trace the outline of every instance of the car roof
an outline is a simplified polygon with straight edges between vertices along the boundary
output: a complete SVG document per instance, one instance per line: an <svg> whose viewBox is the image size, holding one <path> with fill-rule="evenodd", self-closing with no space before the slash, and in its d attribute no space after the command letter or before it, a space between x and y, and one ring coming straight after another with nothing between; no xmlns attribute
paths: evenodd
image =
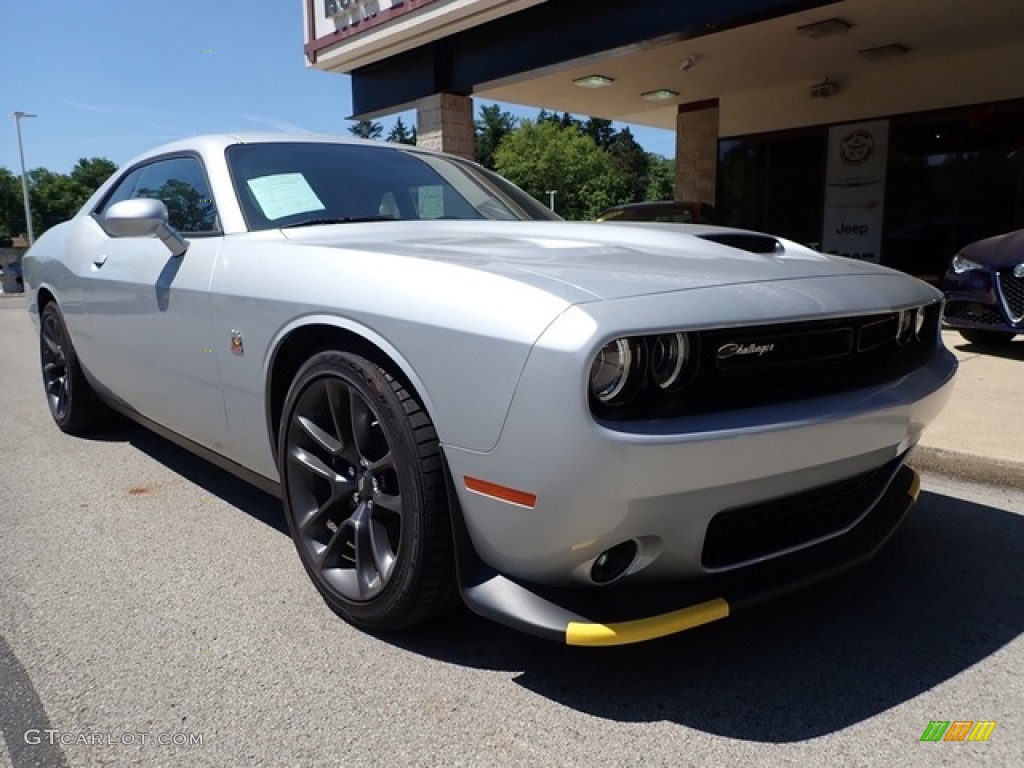
<svg viewBox="0 0 1024 768"><path fill-rule="evenodd" d="M155 147L131 159L124 167L129 167L150 158L180 152L199 152L205 155L222 153L227 147L240 144L263 144L289 142L358 145L385 147L395 150L415 151L430 154L440 154L430 150L409 145L328 134L319 134L299 132L232 132L230 133L204 134L181 139Z"/></svg>

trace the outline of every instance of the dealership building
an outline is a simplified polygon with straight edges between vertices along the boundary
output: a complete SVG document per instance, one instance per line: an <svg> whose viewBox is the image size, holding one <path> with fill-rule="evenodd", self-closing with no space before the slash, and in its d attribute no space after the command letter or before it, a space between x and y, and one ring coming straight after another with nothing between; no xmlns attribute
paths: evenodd
<svg viewBox="0 0 1024 768"><path fill-rule="evenodd" d="M354 117L368 119L415 108L419 143L472 158L474 97L672 130L676 136L676 198L712 203L724 223L769 231L837 253L878 261L924 276L937 274L961 244L1024 226L1024 3L1020 0L846 0L839 2L765 0L303 0L306 62L320 70L351 74Z"/></svg>

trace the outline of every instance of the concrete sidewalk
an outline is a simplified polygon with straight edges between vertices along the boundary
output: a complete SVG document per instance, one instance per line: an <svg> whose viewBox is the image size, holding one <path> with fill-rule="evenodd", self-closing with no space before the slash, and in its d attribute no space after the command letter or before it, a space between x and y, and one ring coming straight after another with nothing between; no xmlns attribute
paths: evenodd
<svg viewBox="0 0 1024 768"><path fill-rule="evenodd" d="M982 349L965 341L956 331L943 331L944 343L959 358L960 366L951 400L941 415L926 431L910 463L918 469L949 474L962 479L1024 488L1024 334L1002 349Z"/></svg>

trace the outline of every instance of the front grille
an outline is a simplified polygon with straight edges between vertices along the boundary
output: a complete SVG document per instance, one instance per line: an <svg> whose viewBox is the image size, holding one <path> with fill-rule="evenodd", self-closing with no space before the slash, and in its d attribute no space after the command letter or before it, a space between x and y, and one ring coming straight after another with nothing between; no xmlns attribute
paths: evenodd
<svg viewBox="0 0 1024 768"><path fill-rule="evenodd" d="M591 407L596 417L610 423L674 417L731 411L840 393L892 381L922 366L936 350L941 307L939 302L926 306L926 317L920 338L905 344L897 343L899 312L846 318L738 328L723 328L690 333L691 361L687 382L679 391L664 392L648 385L623 405L607 406L591 398Z"/></svg>
<svg viewBox="0 0 1024 768"><path fill-rule="evenodd" d="M715 515L709 523L703 547L702 564L707 569L719 569L733 567L796 549L839 533L854 525L879 499L900 465L899 459L877 469L844 480L786 497L752 505L725 510Z"/></svg>
<svg viewBox="0 0 1024 768"><path fill-rule="evenodd" d="M1011 270L1005 270L999 273L997 282L1007 310L1013 323L1018 323L1024 320L1024 277L1016 277Z"/></svg>
<svg viewBox="0 0 1024 768"><path fill-rule="evenodd" d="M972 302L952 301L946 305L945 317L954 320L959 320L988 325L1006 325L1006 320L995 306Z"/></svg>

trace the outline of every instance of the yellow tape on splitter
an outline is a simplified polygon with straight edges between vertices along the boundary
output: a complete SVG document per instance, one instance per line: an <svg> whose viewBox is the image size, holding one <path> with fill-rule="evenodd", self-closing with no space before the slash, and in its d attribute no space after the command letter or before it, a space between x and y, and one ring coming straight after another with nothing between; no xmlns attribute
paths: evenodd
<svg viewBox="0 0 1024 768"><path fill-rule="evenodd" d="M913 470L912 471L914 476L912 482L911 487L908 492L908 495L917 503L921 488L921 479L919 473Z"/></svg>
<svg viewBox="0 0 1024 768"><path fill-rule="evenodd" d="M570 622L566 629L566 643L570 645L585 646L613 646L640 642L673 634L728 617L730 612L728 604L724 599L718 598L712 600L672 612L642 619L610 624Z"/></svg>

